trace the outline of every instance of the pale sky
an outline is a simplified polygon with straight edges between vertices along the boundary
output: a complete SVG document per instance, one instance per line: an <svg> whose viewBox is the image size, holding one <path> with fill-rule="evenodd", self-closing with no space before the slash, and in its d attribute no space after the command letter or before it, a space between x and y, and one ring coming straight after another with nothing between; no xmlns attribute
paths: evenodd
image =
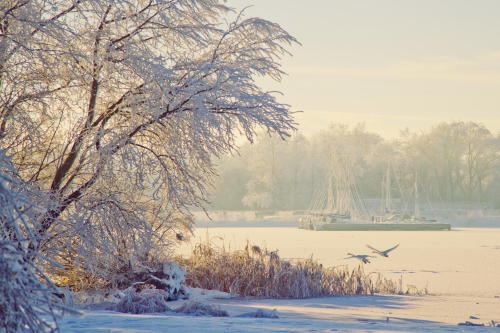
<svg viewBox="0 0 500 333"><path fill-rule="evenodd" d="M258 16L278 23L299 40L303 46L291 48L293 56L283 59L284 70L289 74L281 83L271 85L266 81L264 85L285 93L281 100L304 112L297 117L302 132L309 134L326 127L329 122L341 122L349 124L364 122L368 129L387 137L393 137L406 127L414 131L427 130L441 121L470 120L481 122L495 133L500 131L500 0L252 0L228 0L229 5L238 8L254 5L247 10L247 16Z"/></svg>

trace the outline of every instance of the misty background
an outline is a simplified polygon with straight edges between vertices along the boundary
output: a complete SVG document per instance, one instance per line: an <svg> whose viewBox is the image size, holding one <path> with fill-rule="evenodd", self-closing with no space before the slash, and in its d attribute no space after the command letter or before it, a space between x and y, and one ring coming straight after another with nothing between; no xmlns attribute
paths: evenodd
<svg viewBox="0 0 500 333"><path fill-rule="evenodd" d="M225 156L219 161L217 171L219 176L216 180L210 197L211 203L209 209L218 210L307 210L319 191L324 190L333 164L339 161L351 170L362 198L367 202L381 202L387 175L391 176L390 196L405 206L411 205L415 198L415 183L418 188L418 200L424 209L443 208L500 208L500 133L493 133L485 125L475 122L442 122L425 131L402 130L397 138L386 139L379 133L369 131L363 124L351 125L333 123L314 134L306 136L298 132L286 141L263 133L253 144L247 143L242 146L239 155ZM372 215L377 208L378 204L372 204Z"/></svg>

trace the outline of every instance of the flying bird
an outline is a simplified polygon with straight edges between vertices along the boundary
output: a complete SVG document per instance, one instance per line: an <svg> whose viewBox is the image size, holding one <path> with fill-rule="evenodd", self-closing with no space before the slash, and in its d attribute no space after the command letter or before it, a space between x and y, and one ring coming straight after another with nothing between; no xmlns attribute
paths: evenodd
<svg viewBox="0 0 500 333"><path fill-rule="evenodd" d="M388 254L399 246L399 244L397 244L397 245L393 247L383 251L381 251L369 245L365 245L372 250L373 250L372 253L375 253L379 255L384 257L388 257Z"/></svg>
<svg viewBox="0 0 500 333"><path fill-rule="evenodd" d="M374 256L366 255L355 255L351 253L346 253L351 256L349 257L343 258L346 259L354 258L359 260L366 264L370 262L368 258L374 258Z"/></svg>

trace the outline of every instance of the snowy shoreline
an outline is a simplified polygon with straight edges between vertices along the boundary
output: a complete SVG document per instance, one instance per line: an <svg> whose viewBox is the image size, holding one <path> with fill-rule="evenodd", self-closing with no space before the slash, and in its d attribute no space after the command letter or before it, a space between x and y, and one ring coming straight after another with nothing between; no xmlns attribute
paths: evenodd
<svg viewBox="0 0 500 333"><path fill-rule="evenodd" d="M229 317L196 317L168 312L164 313L135 315L103 310L84 310L82 317L67 316L61 323L61 333L98 332L132 332L136 333L165 332L307 332L315 331L322 332L340 331L345 332L386 331L395 332L414 332L431 331L435 332L490 331L498 331L499 328L458 326L458 323L468 321L488 324L491 320L500 321L500 315L497 310L500 306L500 298L486 298L443 296L396 296L384 295L327 297L298 300L250 299L221 299L217 292L207 291L208 296L199 296L195 298L218 306L229 313ZM276 310L279 318L244 318L239 316L257 309ZM186 301L176 301L177 306Z"/></svg>
<svg viewBox="0 0 500 333"><path fill-rule="evenodd" d="M500 328L463 326L457 324L466 322L489 325L491 321L500 322L500 295L495 278L499 274L497 262L500 254L498 241L499 229L462 229L457 232L345 232L341 234L328 232L311 232L290 228L245 228L246 232L236 228L198 229L193 241L197 238L215 240L222 236L225 245L234 249L245 243L251 230L251 241L264 242L273 248L278 248L284 258L293 258L314 253L314 257L326 265L353 264L357 263L341 259L347 250L361 250L367 242L385 245L396 240L402 244L389 258L379 258L364 269L381 272L383 276L397 279L404 274L404 283L422 287L429 281L430 295L420 296L397 295L341 296L304 299L271 299L239 298L222 292L193 289L192 300L216 306L229 313L229 317L197 317L171 312L135 315L96 309L84 309L82 317L67 316L61 323L61 333L100 332L146 333L159 332L261 332L377 332L461 332L465 331L484 332L498 332ZM238 316L258 309L275 310L278 318L247 318ZM172 302L171 308L177 308L187 301ZM190 253L191 245L187 243L182 253Z"/></svg>

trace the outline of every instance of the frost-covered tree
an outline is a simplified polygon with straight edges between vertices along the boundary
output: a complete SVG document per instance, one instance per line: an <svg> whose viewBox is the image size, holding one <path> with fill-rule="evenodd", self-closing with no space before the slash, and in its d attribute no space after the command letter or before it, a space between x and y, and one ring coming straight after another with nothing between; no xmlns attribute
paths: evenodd
<svg viewBox="0 0 500 333"><path fill-rule="evenodd" d="M79 266L84 271L118 269L150 258L153 247L163 244L170 230L191 227L188 207L203 204L213 171L212 158L236 149L236 140L243 136L252 141L256 131L262 128L286 137L294 125L288 105L278 102L273 93L262 89L256 84L255 77L264 76L279 80L283 73L278 61L286 52L285 46L297 41L277 24L258 18L245 18L217 0L8 0L2 8L2 48L10 50L2 60L2 86L0 96L1 147L8 147L23 179L35 184L50 197L48 208L38 219L37 233L48 240L41 245L44 251L65 246L64 259L69 266Z"/></svg>
<svg viewBox="0 0 500 333"><path fill-rule="evenodd" d="M486 190L490 183L495 181L495 164L498 160L499 145L497 140L484 125L473 122L453 122L439 124L426 133L417 134L408 132L401 140L402 154L406 163L407 174L411 175L410 184L414 182L414 175L418 174L420 184L423 189L427 189L429 198L447 201L486 201Z"/></svg>

